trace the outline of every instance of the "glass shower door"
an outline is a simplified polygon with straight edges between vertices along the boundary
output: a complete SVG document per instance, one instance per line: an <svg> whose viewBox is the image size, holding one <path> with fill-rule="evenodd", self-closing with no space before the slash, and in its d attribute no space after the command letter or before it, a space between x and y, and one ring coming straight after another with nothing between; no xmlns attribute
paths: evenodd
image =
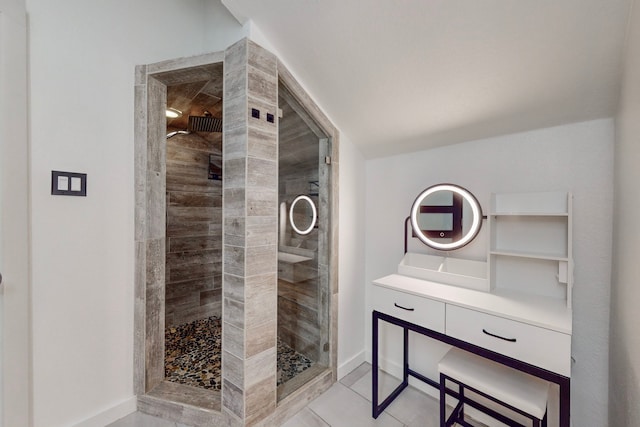
<svg viewBox="0 0 640 427"><path fill-rule="evenodd" d="M328 302L327 233L328 227L327 166L325 159L329 141L319 130L285 87L279 84L279 107L281 111L279 122L279 207L278 282L278 398L282 398L326 369L329 364L328 346L323 345L328 341Z"/></svg>

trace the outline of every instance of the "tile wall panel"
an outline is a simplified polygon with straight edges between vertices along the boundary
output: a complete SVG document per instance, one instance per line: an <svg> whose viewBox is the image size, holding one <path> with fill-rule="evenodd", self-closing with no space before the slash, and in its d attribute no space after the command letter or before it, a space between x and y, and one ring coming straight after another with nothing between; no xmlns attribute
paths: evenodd
<svg viewBox="0 0 640 427"><path fill-rule="evenodd" d="M223 367L222 410L241 418L243 425L253 425L274 411L276 404L276 325L277 209L277 124L266 122L266 112L276 115L277 80L275 57L248 40L242 40L225 51L225 78L224 205L224 327L234 328L223 332ZM257 64L264 60L269 64L266 68L248 65L247 60L250 56ZM251 116L252 108L260 109L260 119Z"/></svg>
<svg viewBox="0 0 640 427"><path fill-rule="evenodd" d="M166 309L165 314L166 326L170 327L213 316L221 317L222 297L222 180L208 179L209 155L222 157L222 133L194 132L186 135L180 134L166 140L166 206L161 207L166 210Z"/></svg>

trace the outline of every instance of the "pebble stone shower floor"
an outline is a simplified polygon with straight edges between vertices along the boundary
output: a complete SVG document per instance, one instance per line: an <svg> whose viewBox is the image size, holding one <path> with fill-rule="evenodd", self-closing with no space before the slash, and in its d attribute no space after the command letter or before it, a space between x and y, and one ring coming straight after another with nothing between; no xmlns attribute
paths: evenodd
<svg viewBox="0 0 640 427"><path fill-rule="evenodd" d="M165 378L170 381L183 384L207 389L220 390L221 342L221 323L220 318L215 316L165 329ZM277 386L282 384L313 365L311 360L282 342L278 338L277 361Z"/></svg>

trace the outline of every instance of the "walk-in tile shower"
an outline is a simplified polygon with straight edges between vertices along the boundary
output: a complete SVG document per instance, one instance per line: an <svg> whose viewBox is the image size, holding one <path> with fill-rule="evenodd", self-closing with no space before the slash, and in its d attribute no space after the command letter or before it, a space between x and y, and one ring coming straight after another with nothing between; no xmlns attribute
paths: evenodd
<svg viewBox="0 0 640 427"><path fill-rule="evenodd" d="M223 65L219 63L193 70L193 82L167 85L166 176L165 330L165 377L168 381L217 391L221 389L222 291L222 194L224 177L222 173L222 130L223 86ZM319 170L320 140L296 111L303 111L285 88L280 86L279 91L279 201L281 208L279 220L277 384L282 395L290 393L327 365L326 361L321 365L319 297L319 271L318 258L319 234L325 231L318 225L317 216L320 189ZM305 371L304 377L285 387L285 383ZM313 224L309 217L307 209L314 209ZM296 221L304 226L304 232L295 227ZM302 194L305 202L293 203Z"/></svg>
<svg viewBox="0 0 640 427"><path fill-rule="evenodd" d="M299 409L301 402L319 394L336 379L338 132L276 57L245 38L222 52L141 66L136 69L136 287L134 384L139 410L194 425L275 425ZM175 117L164 116L169 108Z"/></svg>

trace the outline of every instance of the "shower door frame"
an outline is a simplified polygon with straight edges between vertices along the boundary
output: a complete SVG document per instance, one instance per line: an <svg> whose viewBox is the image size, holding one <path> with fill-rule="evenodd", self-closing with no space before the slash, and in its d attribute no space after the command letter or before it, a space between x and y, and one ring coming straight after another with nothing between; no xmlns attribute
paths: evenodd
<svg viewBox="0 0 640 427"><path fill-rule="evenodd" d="M337 223L332 226L337 218L337 209L333 209L337 202L337 186L333 184L338 182L338 131L324 115L280 61L278 65L278 87L284 86L285 93L278 92L278 96L283 98L318 139L318 179L319 183L318 200L318 246L317 261L319 289L318 297L318 321L320 328L318 339L320 346L320 358L313 361L330 369L333 377L337 378L337 310L332 310L337 304L338 291L337 280L338 249L337 240ZM332 265L335 269L331 270Z"/></svg>
<svg viewBox="0 0 640 427"><path fill-rule="evenodd" d="M320 146L327 158L326 177L320 179L326 180L326 200L320 200L320 204L325 207L326 215L319 215L319 219L326 228L326 252L319 254L319 262L327 265L326 274L322 274L321 283L326 284L320 288L327 293L320 296L325 303L321 310L329 317L327 325L321 332L321 342L328 347L329 360L327 369L316 377L286 397L278 401L276 411L264 421L268 425L279 425L298 412L309 402L326 390L337 381L338 312L338 266L339 256L338 252L339 172L339 131L281 61L277 59L278 80L287 90L304 112L316 135L323 134L325 138L320 138Z"/></svg>
<svg viewBox="0 0 640 427"><path fill-rule="evenodd" d="M165 115L167 86L162 81L163 74L224 62L224 51L165 61L136 67L135 84L135 242L134 335L134 392L138 397L138 409L143 412L194 425L216 425L223 421L218 394L217 403L212 403L216 392L208 391L212 397L205 407L199 407L188 399L202 399L204 393L197 393L193 396L179 392L172 398L165 392L149 393L165 381L164 374L165 285L166 237L166 119Z"/></svg>

